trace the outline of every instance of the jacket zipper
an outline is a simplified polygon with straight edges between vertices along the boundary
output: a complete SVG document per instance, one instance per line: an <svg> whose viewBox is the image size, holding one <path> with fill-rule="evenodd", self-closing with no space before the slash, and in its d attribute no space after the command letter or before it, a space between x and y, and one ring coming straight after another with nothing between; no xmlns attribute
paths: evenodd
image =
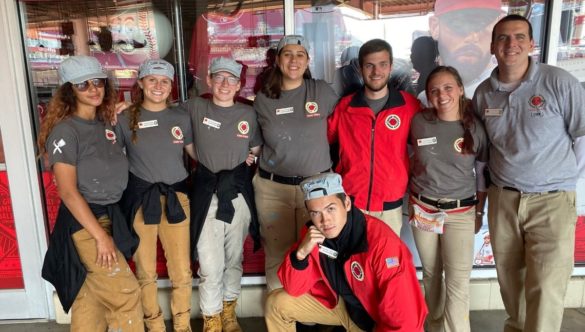
<svg viewBox="0 0 585 332"><path fill-rule="evenodd" d="M375 133L375 129L377 114L372 121L371 138L371 152L370 164L371 162L370 169L370 176L369 187L367 205L365 210L370 211L370 208L371 196L373 188L374 168L374 147Z"/></svg>

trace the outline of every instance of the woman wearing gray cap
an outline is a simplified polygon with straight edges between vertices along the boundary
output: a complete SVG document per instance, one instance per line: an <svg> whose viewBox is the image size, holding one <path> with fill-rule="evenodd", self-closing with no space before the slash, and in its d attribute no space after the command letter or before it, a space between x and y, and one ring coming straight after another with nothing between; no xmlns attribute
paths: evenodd
<svg viewBox="0 0 585 332"><path fill-rule="evenodd" d="M282 287L276 273L288 248L296 242L301 228L309 219L303 200L303 195L298 185L306 177L330 170L332 165L326 133L327 117L332 113L338 97L325 81L311 79L309 68L309 52L307 43L302 36L290 35L282 38L278 44L276 65L255 100L254 107L257 113L264 141L263 151L260 160L259 171L253 180L262 238L266 256L265 261L266 280L269 291Z"/></svg>
<svg viewBox="0 0 585 332"><path fill-rule="evenodd" d="M241 87L240 77L242 65L231 59L220 57L212 61L207 79L207 83L212 92L211 100L200 98L191 99L183 105L191 116L198 164L193 177L192 208L192 244L198 254L200 283L199 287L200 305L204 320L204 332L237 332L241 330L236 317L235 308L241 289L243 247L249 228L254 238L257 233L257 220L251 181L252 170L250 166L259 152L261 143L255 111L249 106L233 101Z"/></svg>
<svg viewBox="0 0 585 332"><path fill-rule="evenodd" d="M139 68L138 79L133 88L134 103L118 117L116 132L119 139L126 148L130 171L128 185L121 202L122 208L140 239L140 243L133 258L136 265L136 275L142 291L142 306L144 313L144 320L148 331L166 331L162 311L158 303L157 284L157 239L160 239L166 259L167 269L172 286L171 297L171 307L174 331L191 331L190 322L192 283L192 274L190 266L190 241L189 237L190 219L189 201L186 180L188 176L183 160L183 150L193 155L192 132L189 115L181 109L169 107L174 71L173 66L165 60L155 59L145 61Z"/></svg>
<svg viewBox="0 0 585 332"><path fill-rule="evenodd" d="M132 254L137 244L117 203L127 183L128 163L110 123L114 116L114 105L117 95L97 59L87 56L73 56L63 61L59 69L62 84L49 103L48 113L42 125L38 141L40 153L47 156L55 177L61 202L55 227L50 237L48 250L43 264L42 277L54 285L64 310L72 310L71 331L144 331L140 301L140 291L138 283L126 261Z"/></svg>

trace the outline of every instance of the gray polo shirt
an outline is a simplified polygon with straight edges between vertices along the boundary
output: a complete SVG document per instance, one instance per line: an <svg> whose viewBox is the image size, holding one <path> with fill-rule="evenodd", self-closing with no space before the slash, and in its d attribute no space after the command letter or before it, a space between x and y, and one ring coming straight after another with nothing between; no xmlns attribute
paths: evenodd
<svg viewBox="0 0 585 332"><path fill-rule="evenodd" d="M442 121L436 117L431 109L425 109L414 116L411 125L411 141L414 153L411 176L411 191L426 196L437 198L464 199L473 196L476 192L475 160L487 162L488 143L484 128L480 120L475 118L475 125L471 133L473 137L475 154L462 154L461 149L463 142L464 129L460 121Z"/></svg>
<svg viewBox="0 0 585 332"><path fill-rule="evenodd" d="M130 166L130 171L139 178L152 183L159 183L172 184L185 179L188 175L184 165L183 156L183 147L192 143L192 131L189 116L182 108L168 108L162 111L154 112L141 108L138 125L136 143L131 142L132 132L129 125L129 112L125 111L119 116L116 131L120 139L125 146Z"/></svg>
<svg viewBox="0 0 585 332"><path fill-rule="evenodd" d="M498 187L509 186L527 192L539 192L555 190L575 190L577 174L576 160L572 145L574 138L585 135L585 91L575 77L559 68L543 64L538 64L530 60L529 69L519 86L513 91L505 91L497 78L498 68L494 69L489 79L485 80L476 90L473 101L477 114L484 122L487 134L491 142L489 166L492 180Z"/></svg>
<svg viewBox="0 0 585 332"><path fill-rule="evenodd" d="M77 187L80 193L88 203L92 203L105 205L119 201L127 184L128 176L128 162L117 139L117 136L110 125L106 125L102 122L85 120L76 116L72 116L57 124L53 129L47 139L46 148L51 166L58 162L68 164L76 167L77 179Z"/></svg>
<svg viewBox="0 0 585 332"><path fill-rule="evenodd" d="M300 87L292 90L282 91L280 99L270 99L261 92L256 96L254 107L256 111L264 142L263 152L260 161L260 167L265 170L283 176L312 176L330 168L332 163L330 157L327 136L327 117L332 113L338 97L327 82L320 80L310 80L306 79Z"/></svg>
<svg viewBox="0 0 585 332"><path fill-rule="evenodd" d="M255 112L252 107L237 102L232 107L223 107L216 105L210 100L197 97L189 100L181 106L188 110L193 127L194 140L198 161L214 173L224 170L231 170L246 160L251 148L261 145L262 141L258 128Z"/></svg>

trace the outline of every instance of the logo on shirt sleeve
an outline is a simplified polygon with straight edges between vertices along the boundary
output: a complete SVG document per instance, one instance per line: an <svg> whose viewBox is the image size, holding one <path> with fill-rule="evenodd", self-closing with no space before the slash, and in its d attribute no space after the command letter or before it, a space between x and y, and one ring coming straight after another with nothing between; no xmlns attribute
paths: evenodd
<svg viewBox="0 0 585 332"><path fill-rule="evenodd" d="M395 130L399 128L401 123L400 117L398 115L392 114L388 116L387 116L385 120L385 124L387 128L391 130Z"/></svg>
<svg viewBox="0 0 585 332"><path fill-rule="evenodd" d="M105 135L106 139L112 142L112 144L115 144L116 142L116 135L113 131L109 129L105 129Z"/></svg>
<svg viewBox="0 0 585 332"><path fill-rule="evenodd" d="M60 152L58 153L62 154L62 152L61 148L66 145L66 143L62 138L58 141L54 140L52 144L53 144L54 148L52 154L53 152L53 156L56 152Z"/></svg>
<svg viewBox="0 0 585 332"><path fill-rule="evenodd" d="M353 261L350 265L350 269L352 274L355 279L359 281L363 281L364 277L364 273L363 269L360 264L356 261Z"/></svg>

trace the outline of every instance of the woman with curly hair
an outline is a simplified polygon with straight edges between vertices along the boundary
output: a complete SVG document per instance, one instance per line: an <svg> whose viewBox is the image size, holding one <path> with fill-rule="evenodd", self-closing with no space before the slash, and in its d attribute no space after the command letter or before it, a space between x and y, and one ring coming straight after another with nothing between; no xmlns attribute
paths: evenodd
<svg viewBox="0 0 585 332"><path fill-rule="evenodd" d="M183 160L183 150L194 156L192 132L189 114L182 109L169 107L174 70L171 64L161 59L152 59L140 64L138 79L133 88L133 104L119 116L115 132L125 147L129 163L129 182L122 199L122 208L140 239L140 243L133 258L136 265L136 275L142 291L142 306L145 324L148 331L165 331L164 318L157 299L157 239L160 239L166 258L167 269L172 286L171 297L171 307L174 331L191 331L190 322L192 283L192 274L190 264L190 213L186 180L188 176Z"/></svg>
<svg viewBox="0 0 585 332"><path fill-rule="evenodd" d="M487 161L487 137L483 126L473 113L470 102L465 96L462 79L454 67L439 66L430 73L426 82L426 96L432 107L415 114L411 124L411 140L414 152L410 184L410 214L414 240L422 263L425 299L430 312L426 322L428 331L470 331L469 312L469 282L473 259L474 234L481 226L486 195L486 189L483 170Z"/></svg>
<svg viewBox="0 0 585 332"><path fill-rule="evenodd" d="M59 69L60 78L63 83L49 103L48 114L42 125L38 141L40 153L47 156L53 171L61 202L55 227L50 237L48 252L45 257L42 273L43 277L54 285L65 311L72 310L71 331L103 331L107 330L144 331L140 303L140 291L138 283L126 261L132 254L138 241L133 237L117 203L121 197L127 182L128 163L110 125L114 115L114 105L117 95L97 59L87 56L73 56L63 61Z"/></svg>

